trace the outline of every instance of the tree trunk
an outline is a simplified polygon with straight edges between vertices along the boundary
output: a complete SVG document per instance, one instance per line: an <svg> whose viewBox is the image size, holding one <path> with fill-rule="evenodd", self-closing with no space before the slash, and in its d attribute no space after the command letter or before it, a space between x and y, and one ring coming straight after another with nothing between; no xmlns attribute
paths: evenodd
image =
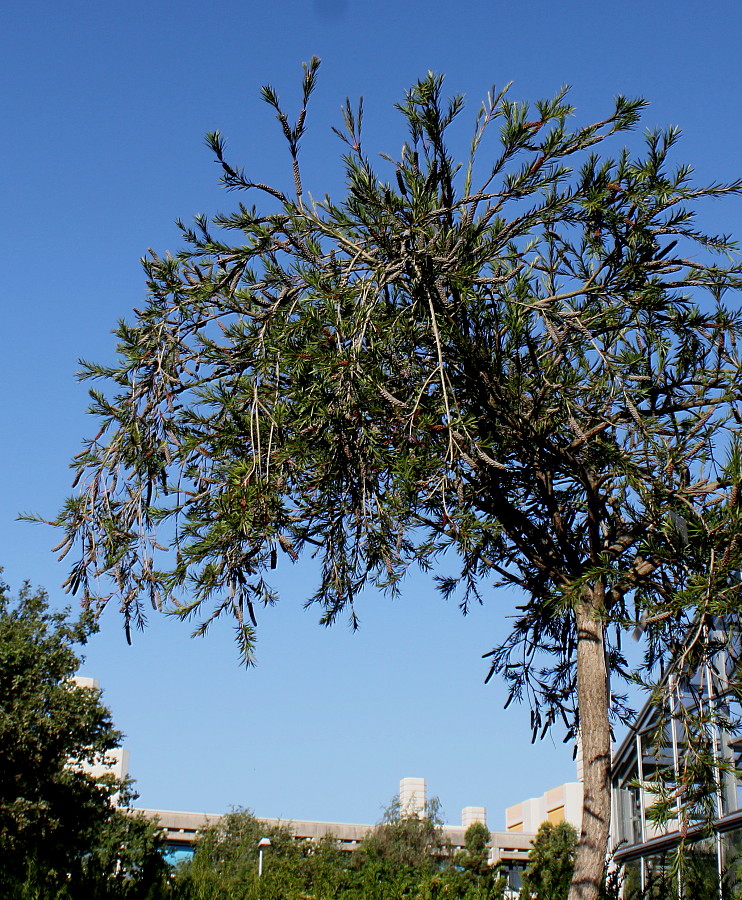
<svg viewBox="0 0 742 900"><path fill-rule="evenodd" d="M577 690L583 758L584 797L581 835L577 847L574 874L568 900L598 900L605 866L609 836L611 801L610 787L611 759L608 684L604 643L604 623L603 618L604 590L602 585L595 585L585 591L584 598L575 611L578 637L577 652Z"/></svg>

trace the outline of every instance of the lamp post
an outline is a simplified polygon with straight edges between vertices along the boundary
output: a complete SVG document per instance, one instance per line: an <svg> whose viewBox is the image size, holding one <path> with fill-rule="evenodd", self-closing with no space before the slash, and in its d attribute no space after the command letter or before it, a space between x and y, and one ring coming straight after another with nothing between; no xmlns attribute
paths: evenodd
<svg viewBox="0 0 742 900"><path fill-rule="evenodd" d="M270 847L271 843L267 837L264 837L259 840L258 845L259 853L258 872L258 876L262 878L263 868L263 852L265 848Z"/></svg>

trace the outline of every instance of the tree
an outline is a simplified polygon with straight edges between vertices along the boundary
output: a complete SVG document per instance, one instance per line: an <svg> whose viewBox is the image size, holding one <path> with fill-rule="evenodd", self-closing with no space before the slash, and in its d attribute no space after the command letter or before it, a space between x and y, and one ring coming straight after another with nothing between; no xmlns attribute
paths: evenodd
<svg viewBox="0 0 742 900"><path fill-rule="evenodd" d="M463 98L443 99L441 76L430 74L412 87L399 106L410 134L398 158L386 157L390 177L377 175L362 144L362 104L343 110L347 196L313 202L304 196L299 151L319 62L305 67L303 107L292 125L270 85L262 93L278 117L293 163L294 193L258 183L227 160L221 135L208 136L227 188L260 195L263 203L181 226L186 246L178 255L146 258L149 298L133 324L119 325L119 360L111 366L86 365L84 376L104 383L90 392L100 430L76 459L78 489L54 522L65 531L60 550L79 549L66 586L99 607L118 594L127 628L144 622L145 605L175 604L181 616L201 615L200 634L218 614L234 614L243 656L250 662L259 605L275 601L269 570L310 553L323 561L319 584L308 600L321 606L325 625L348 612L366 587L398 592L407 567L459 564L452 575L437 574L443 595L457 595L465 613L492 582L517 587L525 598L509 638L491 652L491 672L504 674L511 698L532 702L534 738L563 721L567 740L582 737L585 809L570 900L596 900L609 836L611 718L629 715L615 682L631 676L621 651L621 635L638 627L644 630L647 682L697 627L683 663L694 666L708 650L702 636L709 617L736 611L739 599L739 312L725 305L724 294L740 286L740 265L728 260L735 244L695 226L703 200L741 193L741 182L695 187L690 167L669 165L678 130L649 131L642 151L600 156L595 148L637 124L645 102L619 97L605 119L573 129L566 91L531 108L493 90L476 118L471 151L460 164L449 147L447 130L463 109ZM704 791L674 791L692 810ZM706 752L695 780L711 784ZM94 588L104 574L111 576L111 591ZM707 738L712 725L701 717L695 723Z"/></svg>
<svg viewBox="0 0 742 900"><path fill-rule="evenodd" d="M382 820L364 839L351 861L350 874L356 877L348 882L349 894L364 900L415 897L419 900L434 900L439 897L451 900L502 900L505 885L498 869L488 865L486 844L490 833L482 826L486 836L483 844L479 833L468 831L468 849L456 854L445 837L437 797L428 801L422 810L402 808L399 797L394 797Z"/></svg>
<svg viewBox="0 0 742 900"><path fill-rule="evenodd" d="M575 828L565 821L555 825L547 821L540 826L535 838L529 857L529 863L524 875L520 897L524 900L567 900L569 890L575 863L575 851L577 844L577 834Z"/></svg>
<svg viewBox="0 0 742 900"><path fill-rule="evenodd" d="M403 808L397 795L385 811L382 820L365 838L359 852L365 858L376 862L393 872L408 871L416 876L438 869L450 855L450 848L444 836L440 811L440 801L436 798L427 801L422 812Z"/></svg>
<svg viewBox="0 0 742 900"><path fill-rule="evenodd" d="M92 836L92 840L80 863L79 873L68 884L72 896L81 896L88 900L158 900L171 896L170 887L171 869L164 856L165 845L161 829L142 814L114 809L109 817Z"/></svg>
<svg viewBox="0 0 742 900"><path fill-rule="evenodd" d="M494 865L490 864L489 857L490 849L489 844L491 835L489 830L483 822L473 822L466 830L464 838L465 845L464 850L459 852L454 859L456 867L462 870L465 877L472 887L474 896L493 899L503 897L507 886L507 881L500 864Z"/></svg>
<svg viewBox="0 0 742 900"><path fill-rule="evenodd" d="M6 897L44 896L48 897L89 896L140 898L165 872L159 842L151 827L113 807L114 794L131 792L112 776L94 777L84 765L98 762L120 744L121 734L114 728L109 710L102 704L99 690L77 686L72 679L80 663L74 646L85 644L96 626L90 616L71 622L68 613L51 611L45 593L24 585L15 599L6 585L0 583L0 740L3 762L0 772L0 884Z"/></svg>
<svg viewBox="0 0 742 900"><path fill-rule="evenodd" d="M484 823L475 821L468 826L464 836L465 846L464 850L459 856L457 860L466 871L479 876L491 869L489 862L489 850L490 832Z"/></svg>

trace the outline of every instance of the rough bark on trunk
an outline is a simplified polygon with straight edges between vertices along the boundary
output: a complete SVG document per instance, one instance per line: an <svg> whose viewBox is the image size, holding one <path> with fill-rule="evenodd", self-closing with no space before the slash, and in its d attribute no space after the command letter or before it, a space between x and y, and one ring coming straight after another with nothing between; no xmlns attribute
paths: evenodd
<svg viewBox="0 0 742 900"><path fill-rule="evenodd" d="M577 654L577 687L583 759L584 794L582 827L576 853L574 876L569 894L569 900L598 900L604 871L609 835L611 802L610 797L611 738L608 711L608 685L604 644L603 591L601 584L588 590L575 612L578 637Z"/></svg>

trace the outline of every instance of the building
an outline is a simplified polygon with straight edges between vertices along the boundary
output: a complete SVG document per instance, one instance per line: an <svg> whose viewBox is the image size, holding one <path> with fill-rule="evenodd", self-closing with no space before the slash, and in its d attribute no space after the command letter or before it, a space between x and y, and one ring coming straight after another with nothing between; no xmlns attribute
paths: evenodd
<svg viewBox="0 0 742 900"><path fill-rule="evenodd" d="M581 825L583 797L583 786L581 781L565 783L547 791L540 797L530 798L506 809L505 814L505 826L508 833L518 832L535 833L543 822L550 822L553 826L565 821L573 825L579 832Z"/></svg>
<svg viewBox="0 0 742 900"><path fill-rule="evenodd" d="M738 664L739 624L734 622L732 634L727 623L715 621L706 630L704 660L693 672L684 672L673 666L663 677L664 703L661 708L648 701L612 758L612 836L615 863L623 868L625 894L636 888L646 889L652 881L663 877L671 879L673 894L697 900L721 898L723 880L738 880L742 849L742 783L736 774L742 766L742 738L733 724L740 721L740 701L732 688ZM716 771L711 794L705 793L701 799L706 808L683 809L680 792L676 790L675 811L662 826L652 820L651 809L658 796L651 788L662 780L671 787L677 784L689 754L686 728L694 727L687 715L699 716L705 743L703 751L723 767ZM684 834L687 842L683 852L688 871L678 876L672 873L672 854ZM703 828L709 810L713 819L713 834Z"/></svg>
<svg viewBox="0 0 742 900"><path fill-rule="evenodd" d="M160 825L165 833L171 860L176 860L192 852L199 833L208 826L218 824L223 816L213 814L143 809L132 811L141 812ZM333 835L341 849L353 851L374 826L370 824L310 821L284 821L268 818L261 818L266 825L288 825L298 840L318 840L327 835ZM501 864L508 876L511 887L516 891L520 885L520 874L526 866L534 835L526 832L490 832L490 860L492 864ZM427 801L427 787L425 778L404 778L400 783L400 807L406 814L419 814L424 811ZM443 825L444 837L455 851L464 847L464 836L469 825L476 821L486 824L486 808L472 806L461 809L461 825Z"/></svg>
<svg viewBox="0 0 742 900"><path fill-rule="evenodd" d="M623 895L627 897L648 889L659 880L664 884L663 898L670 894L683 900L719 900L726 895L726 883L742 883L742 781L736 776L742 767L742 738L735 723L742 722L741 702L734 689L741 647L739 624L714 620L703 626L702 662L681 671L680 664L688 657L684 649L660 681L665 693L662 707L648 700L614 754L612 763L611 864L621 870ZM582 809L581 759L578 747L577 782L564 784L506 809L507 832L536 832L542 823L568 821L580 830ZM709 755L719 764L710 793L698 785L699 798L694 809L683 808L682 792L676 789L689 758L688 734L703 735L702 764L707 768ZM660 782L674 795L675 810L662 825L653 820L652 809ZM676 873L672 856L684 837L684 872ZM713 820L712 833L708 834L708 812Z"/></svg>
<svg viewBox="0 0 742 900"><path fill-rule="evenodd" d="M574 826L578 833L581 829L583 802L583 763L580 743L578 740L576 756L576 781L568 782L548 790L539 797L533 797L507 808L505 812L505 827L508 832L525 832L535 834L542 823L547 822L556 825L565 821Z"/></svg>

